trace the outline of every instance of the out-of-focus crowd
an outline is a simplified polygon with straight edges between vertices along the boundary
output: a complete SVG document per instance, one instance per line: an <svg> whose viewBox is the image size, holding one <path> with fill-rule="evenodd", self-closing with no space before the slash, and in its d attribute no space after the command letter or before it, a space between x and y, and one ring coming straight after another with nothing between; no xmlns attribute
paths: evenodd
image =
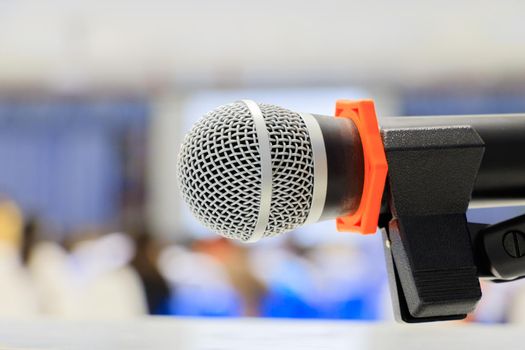
<svg viewBox="0 0 525 350"><path fill-rule="evenodd" d="M27 317L41 314L72 318L122 318L148 314L206 316L250 316L373 319L389 317L390 310L385 282L386 278L381 263L367 266L362 260L369 257L350 243L320 244L310 248L301 247L291 239L276 244L246 245L219 238L190 240L185 242L163 242L143 228L130 232L100 232L87 230L69 235L61 242L50 240L43 227L34 219L25 219L14 202L0 199L0 316Z"/></svg>
<svg viewBox="0 0 525 350"><path fill-rule="evenodd" d="M392 319L392 315L383 260L377 254L346 240L303 247L292 240L281 240L278 244L244 245L219 238L194 240L176 243L162 241L143 228L130 232L106 232L86 231L69 235L62 243L46 239L45 229L34 219L25 219L14 202L3 199L0 203L0 317L13 317L20 318L44 315L78 319L93 318L127 318L147 314L166 315L215 316L251 316L352 319ZM484 300L471 320L486 322L525 322L525 284L517 282L510 289L508 285L484 284Z"/></svg>

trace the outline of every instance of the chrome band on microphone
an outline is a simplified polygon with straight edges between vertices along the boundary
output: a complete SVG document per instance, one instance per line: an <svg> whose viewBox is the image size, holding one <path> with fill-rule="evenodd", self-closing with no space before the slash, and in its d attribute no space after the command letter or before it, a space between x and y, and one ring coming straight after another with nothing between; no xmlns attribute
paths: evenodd
<svg viewBox="0 0 525 350"><path fill-rule="evenodd" d="M325 204L326 197L328 176L327 171L327 159L323 135L320 127L316 119L311 114L303 113L299 113L305 123L309 133L312 147L314 168L314 184L312 201L309 214L304 223L305 224L315 223L320 220Z"/></svg>
<svg viewBox="0 0 525 350"><path fill-rule="evenodd" d="M241 100L248 108L253 118L257 135L259 145L261 165L261 192L260 207L258 215L257 223L252 234L246 242L254 242L262 238L269 221L271 205L272 189L272 173L271 152L271 148L269 136L264 117L257 103L251 100Z"/></svg>

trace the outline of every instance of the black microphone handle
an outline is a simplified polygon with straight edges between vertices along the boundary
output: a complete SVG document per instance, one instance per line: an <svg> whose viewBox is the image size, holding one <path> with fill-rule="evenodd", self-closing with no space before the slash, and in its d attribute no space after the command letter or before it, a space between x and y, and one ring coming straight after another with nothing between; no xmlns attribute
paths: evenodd
<svg viewBox="0 0 525 350"><path fill-rule="evenodd" d="M320 127L323 137L327 161L327 189L324 207L320 220L329 220L341 216L352 214L358 209L363 191L364 173L364 161L362 144L358 129L350 119L324 116L318 115L314 115Z"/></svg>
<svg viewBox="0 0 525 350"><path fill-rule="evenodd" d="M386 117L379 120L381 130L392 128L412 128L458 126L471 126L481 137L485 145L485 151L474 187L470 207L487 207L525 205L525 114L508 115L472 115L417 117Z"/></svg>
<svg viewBox="0 0 525 350"><path fill-rule="evenodd" d="M381 130L438 127L470 126L476 130L485 144L485 151L474 187L469 208L525 205L525 115L510 115L439 116L419 117L387 117L378 119ZM364 171L361 139L354 123L349 119L315 115L323 135L327 158L327 193L324 207L320 220L334 219L336 217L351 214L356 211L359 205L363 188Z"/></svg>

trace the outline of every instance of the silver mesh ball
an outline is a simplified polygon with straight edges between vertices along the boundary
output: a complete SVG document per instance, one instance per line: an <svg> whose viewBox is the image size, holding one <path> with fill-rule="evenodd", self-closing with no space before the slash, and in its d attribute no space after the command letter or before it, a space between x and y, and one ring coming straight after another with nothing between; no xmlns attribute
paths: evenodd
<svg viewBox="0 0 525 350"><path fill-rule="evenodd" d="M208 228L217 233L226 237L246 241L251 237L255 228L259 212L261 185L261 169L258 140L253 119L247 107L241 101L220 107L207 114L196 124L185 138L179 154L178 165L179 184L184 199L197 219ZM312 200L314 178L313 155L308 131L300 115L291 111L273 105L259 104L264 117L271 145L272 181L272 191L270 217L263 236L268 237L292 230L303 224L308 216Z"/></svg>

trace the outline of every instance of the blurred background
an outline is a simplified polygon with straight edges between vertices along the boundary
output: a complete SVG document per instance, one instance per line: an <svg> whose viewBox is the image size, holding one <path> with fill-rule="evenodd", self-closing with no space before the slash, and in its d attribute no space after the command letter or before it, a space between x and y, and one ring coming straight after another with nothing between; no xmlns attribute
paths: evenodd
<svg viewBox="0 0 525 350"><path fill-rule="evenodd" d="M183 135L206 112L222 104L246 98L295 110L331 115L337 99L374 98L380 116L525 112L525 1L338 1L307 2L296 0L241 1L237 0L150 1L140 0L43 1L5 0L0 1L0 317L23 317L46 315L69 318L129 318L147 314L239 317L244 316L380 320L393 320L380 235L363 237L355 234L337 233L333 221L311 225L290 234L246 246L218 238L198 224L181 201L176 181L176 158ZM525 323L525 284L518 282L507 284L483 284L484 299L470 321ZM490 223L524 213L524 208L469 211L471 221Z"/></svg>

